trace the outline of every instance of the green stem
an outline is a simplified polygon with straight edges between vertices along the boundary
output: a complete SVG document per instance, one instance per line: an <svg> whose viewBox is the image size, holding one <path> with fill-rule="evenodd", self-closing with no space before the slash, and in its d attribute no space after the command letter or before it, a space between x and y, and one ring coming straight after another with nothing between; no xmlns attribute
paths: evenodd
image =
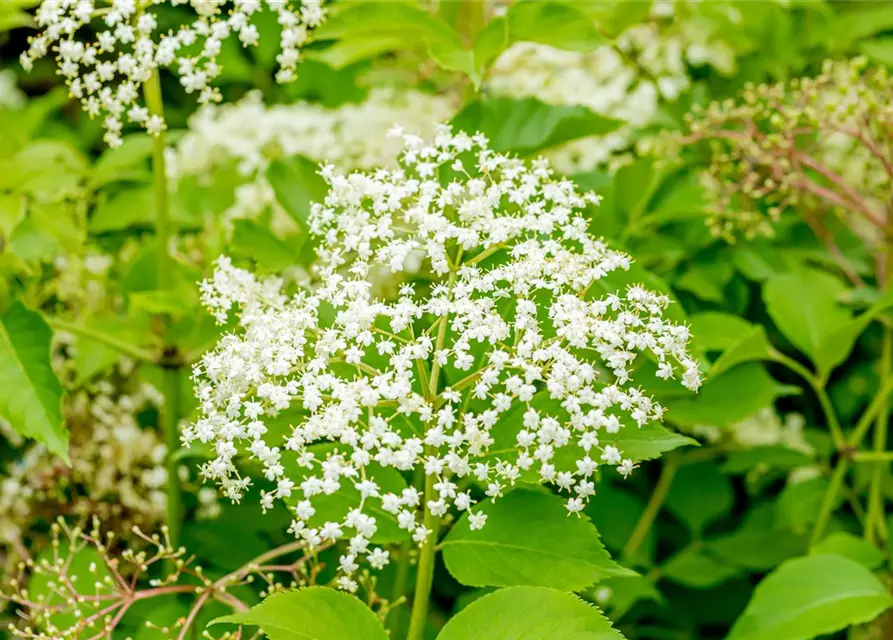
<svg viewBox="0 0 893 640"><path fill-rule="evenodd" d="M773 349L772 359L785 366L806 381L814 391L818 399L833 439L837 449L843 449L846 443L841 426L822 382L805 367L798 362Z"/></svg>
<svg viewBox="0 0 893 640"><path fill-rule="evenodd" d="M851 459L855 462L873 463L878 462L893 462L893 451L860 451L852 454Z"/></svg>
<svg viewBox="0 0 893 640"><path fill-rule="evenodd" d="M413 596L409 630L406 637L407 640L422 640L428 615L429 602L432 588L437 539L440 519L432 514L427 505L428 501L437 500L437 492L434 488L436 478L429 474L425 479L425 489L424 496L425 504L423 524L430 532L420 551L415 589Z"/></svg>
<svg viewBox="0 0 893 640"><path fill-rule="evenodd" d="M97 341L118 351L122 354L139 362L154 362L156 358L152 352L135 345L130 344L107 333L95 330L84 326L71 323L55 318L45 318L50 327L56 331L66 332L81 337Z"/></svg>
<svg viewBox="0 0 893 640"><path fill-rule="evenodd" d="M882 491L883 472L889 461L878 460L873 467L870 481L865 528L866 539L870 542L876 542L875 532L882 542L887 539L887 529L884 517L884 501ZM873 453L878 454L888 453L886 447L890 406L888 395L884 394L878 407L873 436ZM887 386L893 377L893 331L884 326L881 352L880 371L881 388Z"/></svg>
<svg viewBox="0 0 893 640"><path fill-rule="evenodd" d="M153 181L155 216L156 262L156 289L168 289L171 282L171 259L169 253L170 226L168 181L166 173L165 155L166 137L163 131L153 137L152 154ZM164 111L160 81L158 71L154 70L150 78L144 85L144 93L147 108L150 114L164 118Z"/></svg>
<svg viewBox="0 0 893 640"><path fill-rule="evenodd" d="M183 515L181 484L177 470L176 453L180 445L178 428L179 416L179 369L166 367L163 371L163 385L164 407L161 413L161 426L167 446L167 465L168 473L167 496L167 524L173 547L178 547ZM153 137L152 150L152 161L155 217L156 267L156 290L168 290L172 283L172 262L169 252L170 226L168 181L165 160L165 135L163 131ZM165 117L160 80L157 69L143 86L147 109L152 116ZM163 349L167 353L175 350L175 346L171 344L169 334L170 324L169 319L163 315L160 319L160 333Z"/></svg>
<svg viewBox="0 0 893 640"><path fill-rule="evenodd" d="M642 514L622 551L622 557L627 560L631 559L644 541L666 498L676 473L680 465L680 457L670 454L665 457L664 462L658 482Z"/></svg>
<svg viewBox="0 0 893 640"><path fill-rule="evenodd" d="M858 447L875 418L880 412L882 408L887 406L887 400L890 394L893 393L893 374L886 381L882 381L882 386L862 415L853 432L848 443L851 448Z"/></svg>
<svg viewBox="0 0 893 640"><path fill-rule="evenodd" d="M827 489L820 507L819 513L814 527L810 545L814 544L820 540L833 509L834 503L842 489L847 471L849 470L850 462L845 459L841 459L833 472Z"/></svg>
<svg viewBox="0 0 893 640"><path fill-rule="evenodd" d="M167 524L172 545L176 548L179 544L183 518L183 506L181 492L181 484L178 472L179 465L175 455L180 446L180 440L178 427L180 398L180 383L179 368L164 368L162 374L162 391L164 398L164 404L161 414L163 418L164 434L168 453L167 460L168 481Z"/></svg>
<svg viewBox="0 0 893 640"><path fill-rule="evenodd" d="M397 566L396 577L391 602L395 602L406 595L409 581L410 565L410 560L413 544L410 539L401 544L400 555ZM400 637L405 629L405 606L398 606L393 609L388 617L388 629L392 638ZM424 486L424 466L417 466L414 473L413 486Z"/></svg>

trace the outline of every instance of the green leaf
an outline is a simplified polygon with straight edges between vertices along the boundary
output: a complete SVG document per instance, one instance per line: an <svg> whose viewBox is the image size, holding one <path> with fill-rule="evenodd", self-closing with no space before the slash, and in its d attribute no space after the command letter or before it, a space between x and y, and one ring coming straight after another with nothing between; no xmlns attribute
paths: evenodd
<svg viewBox="0 0 893 640"><path fill-rule="evenodd" d="M94 165L92 169L91 186L96 188L111 182L126 179L148 179L150 175L146 167L146 163L152 152L153 138L143 133L136 133L124 137L121 147L106 149Z"/></svg>
<svg viewBox="0 0 893 640"><path fill-rule="evenodd" d="M775 513L778 524L800 534L806 533L816 521L822 503L827 492L828 480L823 477L817 477L794 483L788 483L783 490L775 504ZM842 502L843 498L839 494L834 503L835 508Z"/></svg>
<svg viewBox="0 0 893 640"><path fill-rule="evenodd" d="M399 49L405 40L405 36L398 34L385 34L380 36L368 36L358 39L350 38L337 41L325 49L308 51L306 55L308 59L319 61L335 69L342 69L354 63L376 57L384 53Z"/></svg>
<svg viewBox="0 0 893 640"><path fill-rule="evenodd" d="M439 634L436 640L562 640L623 640L623 636L618 632L596 607L589 605L573 595L542 587L517 586L499 590L475 601L450 620Z"/></svg>
<svg viewBox="0 0 893 640"><path fill-rule="evenodd" d="M479 78L475 68L473 51L465 48L459 35L448 23L412 2L366 2L348 5L342 10L333 13L322 26L315 31L314 36L316 40L341 40L334 44L335 53L324 53L316 58L337 66L376 56L388 51L411 49L421 44L425 46L433 59L445 69L462 71L471 77L477 85ZM366 41L366 45L348 44Z"/></svg>
<svg viewBox="0 0 893 640"><path fill-rule="evenodd" d="M825 377L831 373L833 369L846 360L859 337L876 318L893 305L893 291L890 291L877 300L870 308L858 316L849 320L822 340L816 345L815 360L822 376Z"/></svg>
<svg viewBox="0 0 893 640"><path fill-rule="evenodd" d="M845 532L836 532L830 534L810 548L810 555L827 554L835 554L849 559L861 565L870 570L878 569L884 562L884 553L873 544L864 539Z"/></svg>
<svg viewBox="0 0 893 640"><path fill-rule="evenodd" d="M598 20L609 34L616 36L635 24L646 21L651 11L653 2L649 0L619 0L613 3L605 3L610 9Z"/></svg>
<svg viewBox="0 0 893 640"><path fill-rule="evenodd" d="M195 307L195 301L173 289L164 289L160 290L153 290L133 292L128 297L130 307L132 311L144 312L150 314L165 314L177 318L181 318Z"/></svg>
<svg viewBox="0 0 893 640"><path fill-rule="evenodd" d="M72 384L76 387L84 384L100 373L106 372L122 359L120 351L104 343L79 334L77 341L74 359L77 376ZM85 319L82 325L94 331L112 336L135 346L142 344L146 338L148 327L136 327L134 322L112 316L102 316Z"/></svg>
<svg viewBox="0 0 893 640"><path fill-rule="evenodd" d="M711 376L701 388L696 396L672 399L664 402L667 409L667 418L675 423L685 425L701 425L724 426L747 418L768 406L781 394L782 388L772 379L761 365L753 362L748 362L723 372L717 376Z"/></svg>
<svg viewBox="0 0 893 640"><path fill-rule="evenodd" d="M354 596L325 587L311 587L302 589L277 593L268 597L260 604L247 611L215 619L209 624L228 623L259 626L271 640L387 640L388 636L377 616Z"/></svg>
<svg viewBox="0 0 893 640"><path fill-rule="evenodd" d="M802 451L780 444L774 445L759 446L729 453L722 468L723 472L731 474L741 474L749 472L759 465L763 465L774 468L788 470L807 465L814 464L814 459Z"/></svg>
<svg viewBox="0 0 893 640"><path fill-rule="evenodd" d="M875 62L889 66L893 66L893 37L881 37L860 43L859 47L862 53Z"/></svg>
<svg viewBox="0 0 893 640"><path fill-rule="evenodd" d="M301 155L297 155L275 161L271 164L267 172L267 178L273 188L278 201L289 215L300 225L302 230L306 232L308 228L307 221L310 211L311 202L323 202L329 187L319 173L319 164Z"/></svg>
<svg viewBox="0 0 893 640"><path fill-rule="evenodd" d="M451 120L454 127L471 134L478 132L484 133L490 139L490 148L499 152L511 152L527 155L579 138L611 132L623 124L619 120L597 114L582 106L549 105L532 98L518 99L502 98L473 101Z"/></svg>
<svg viewBox="0 0 893 640"><path fill-rule="evenodd" d="M744 526L733 533L706 541L703 548L710 556L736 566L753 571L765 571L775 567L782 562L792 557L802 554L807 546L803 538L783 529L771 528L758 528Z"/></svg>
<svg viewBox="0 0 893 640"><path fill-rule="evenodd" d="M758 584L746 609L735 623L727 640L806 640L843 629L851 625L871 621L893 604L893 600L882 583L869 571L857 563L837 555L816 555L787 561Z"/></svg>
<svg viewBox="0 0 893 640"><path fill-rule="evenodd" d="M154 217L154 192L150 186L123 190L96 206L89 220L89 229L91 233L97 234L124 230L133 227L150 227Z"/></svg>
<svg viewBox="0 0 893 640"><path fill-rule="evenodd" d="M615 620L619 620L638 602L646 600L665 605L665 600L650 578L643 576L609 578L601 583L599 587L592 589L591 593L594 600L598 589L605 588L610 590L610 597L604 606L610 610L610 617Z"/></svg>
<svg viewBox="0 0 893 640"><path fill-rule="evenodd" d="M658 424L652 423L639 428L635 424L623 426L616 434L603 433L600 437L600 442L605 445L611 444L617 447L625 457L628 457L635 461L641 461L654 459L667 452L683 446L699 446L698 442L691 438L669 430Z"/></svg>
<svg viewBox="0 0 893 640"><path fill-rule="evenodd" d="M834 20L828 35L830 40L838 45L840 49L846 48L852 42L893 28L893 7L885 3L864 2L866 3L847 3L846 10Z"/></svg>
<svg viewBox="0 0 893 640"><path fill-rule="evenodd" d="M763 298L770 316L783 335L796 347L813 361L819 369L826 370L830 363L820 350L823 343L833 336L849 322L851 316L847 309L838 304L838 299L845 290L843 283L835 277L825 272L811 269L804 269L774 277L765 283L763 290Z"/></svg>
<svg viewBox="0 0 893 640"><path fill-rule="evenodd" d="M572 5L576 3L564 3L544 1L527 1L514 3L506 14L507 24L511 42L527 41L549 45L562 50L584 52L591 51L605 43L605 39L599 32L595 23L587 14Z"/></svg>
<svg viewBox="0 0 893 640"><path fill-rule="evenodd" d="M699 551L692 548L687 548L672 556L661 568L661 575L677 583L700 589L709 588L720 584L740 574L740 568Z"/></svg>
<svg viewBox="0 0 893 640"><path fill-rule="evenodd" d="M707 311L690 316L690 329L693 337L705 351L724 351L736 345L741 339L742 335L748 333L753 325L739 316L723 312Z"/></svg>
<svg viewBox="0 0 893 640"><path fill-rule="evenodd" d="M617 171L614 181L614 188L615 206L629 223L633 223L644 214L649 200L653 194L659 183L659 175L651 158L642 158L630 164L623 166Z"/></svg>
<svg viewBox="0 0 893 640"><path fill-rule="evenodd" d="M583 512L590 517L607 547L615 552L621 552L639 521L645 508L644 502L631 493L615 486L601 485ZM639 566L650 566L653 559L657 536L653 528L648 533L630 561Z"/></svg>
<svg viewBox="0 0 893 640"><path fill-rule="evenodd" d="M51 452L68 462L68 433L63 422L62 409L62 387L51 366L51 347L52 331L40 314L28 309L19 301L14 301L0 319L0 401L0 416L18 433L44 443Z"/></svg>
<svg viewBox="0 0 893 640"><path fill-rule="evenodd" d="M720 472L716 465L710 462L685 465L680 468L675 475L666 499L666 509L698 535L707 525L730 512L735 502L731 484L727 477Z"/></svg>
<svg viewBox="0 0 893 640"><path fill-rule="evenodd" d="M549 493L518 489L495 501L487 501L476 507L488 516L486 526L477 532L470 529L467 515L462 517L441 544L445 564L452 575L461 583L470 586L502 586L525 585L547 586L568 590L580 590L607 576L634 575L631 571L620 566L613 561L599 539L598 532L588 518L569 516L562 499Z"/></svg>
<svg viewBox="0 0 893 640"><path fill-rule="evenodd" d="M238 219L233 222L233 229L232 250L236 254L253 259L262 270L275 272L297 263L301 246L293 247L274 236L269 230L250 220ZM302 235L300 239L305 240L307 235Z"/></svg>
<svg viewBox="0 0 893 640"><path fill-rule="evenodd" d="M711 367L710 374L711 378L717 377L740 364L756 361L773 359L773 348L766 335L765 329L760 325L756 325L741 334L740 339L726 349Z"/></svg>

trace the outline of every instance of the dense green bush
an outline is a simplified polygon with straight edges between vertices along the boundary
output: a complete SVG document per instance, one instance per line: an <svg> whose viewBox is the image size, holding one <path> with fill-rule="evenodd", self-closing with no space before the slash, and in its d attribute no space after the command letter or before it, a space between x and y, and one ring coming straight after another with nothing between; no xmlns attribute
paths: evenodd
<svg viewBox="0 0 893 640"><path fill-rule="evenodd" d="M617 1L5 0L0 8L0 612L12 638L269 638L453 640L886 638L892 634L890 419L893 384L893 6L880 2Z"/></svg>

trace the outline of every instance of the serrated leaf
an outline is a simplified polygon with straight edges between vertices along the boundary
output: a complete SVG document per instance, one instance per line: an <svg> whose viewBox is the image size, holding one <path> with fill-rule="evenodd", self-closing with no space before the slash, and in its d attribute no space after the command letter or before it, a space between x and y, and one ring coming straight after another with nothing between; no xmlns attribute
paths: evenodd
<svg viewBox="0 0 893 640"><path fill-rule="evenodd" d="M610 623L597 608L572 595L557 590L541 587L518 586L499 590L475 601L450 620L439 634L436 640L543 640L623 640L623 635L612 627Z"/></svg>
<svg viewBox="0 0 893 640"><path fill-rule="evenodd" d="M817 555L788 560L758 584L746 609L736 622L726 640L806 640L843 629L851 625L871 621L893 604L893 600L882 583L869 571L857 563L837 555Z"/></svg>
<svg viewBox="0 0 893 640"><path fill-rule="evenodd" d="M388 636L376 615L353 595L324 587L312 587L277 593L268 597L260 604L247 611L215 619L210 625L222 623L241 624L260 627L271 640L387 640Z"/></svg>
<svg viewBox="0 0 893 640"><path fill-rule="evenodd" d="M468 133L483 132L489 139L491 148L499 152L512 152L527 155L572 140L592 135L608 133L618 128L623 123L616 119L600 115L582 106L549 105L532 98L517 99L505 98L494 98L472 102L452 119L453 126Z"/></svg>
<svg viewBox="0 0 893 640"><path fill-rule="evenodd" d="M0 415L15 432L44 443L51 452L68 462L68 445L69 435L64 425L62 413L62 387L51 366L51 347L52 331L41 315L28 309L20 301L14 301L0 319Z"/></svg>
<svg viewBox="0 0 893 640"><path fill-rule="evenodd" d="M605 445L610 444L616 446L624 456L636 461L641 461L654 459L667 452L683 446L700 446L696 440L672 431L658 424L651 423L643 427L637 427L633 424L620 429L616 434L603 433L600 437L600 442Z"/></svg>
<svg viewBox="0 0 893 640"><path fill-rule="evenodd" d="M526 585L546 586L568 590L580 590L608 576L635 575L613 561L599 539L597 530L587 518L569 517L562 498L543 492L518 489L495 501L487 501L475 507L488 515L486 526L477 532L470 529L467 515L462 517L441 544L445 564L452 575L460 582L469 586L503 586Z"/></svg>

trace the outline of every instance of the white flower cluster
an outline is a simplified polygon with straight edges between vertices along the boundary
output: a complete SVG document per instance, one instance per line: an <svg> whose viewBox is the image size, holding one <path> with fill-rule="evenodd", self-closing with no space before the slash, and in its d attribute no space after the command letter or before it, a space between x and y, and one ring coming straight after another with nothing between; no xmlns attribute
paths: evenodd
<svg viewBox="0 0 893 640"><path fill-rule="evenodd" d="M734 58L727 46L714 40L704 41L699 28L689 29L687 22L676 19L667 22L669 28L664 28L661 22L668 10L666 3L655 3L652 21L634 25L623 32L612 45L605 45L586 53L559 50L546 45L524 42L513 45L496 61L488 77L487 86L495 94L513 97L534 97L549 104L586 106L594 112L624 121L627 125L611 133L570 142L549 153L548 157L555 167L566 173L585 171L604 165L631 146L636 132L652 122L659 110L661 99L673 103L690 84L685 62L700 64L708 62L729 73L734 67Z"/></svg>
<svg viewBox="0 0 893 640"><path fill-rule="evenodd" d="M217 455L201 469L233 499L240 500L250 481L238 474L235 457L245 451L260 462L274 489L261 494L265 508L280 498L292 506L295 516L291 531L312 546L350 536L349 547L341 559L342 587L353 588L352 574L361 555L375 568L387 563L387 552L369 545L380 524L369 507L388 514L420 544L433 533L417 519L420 506L441 517L452 508L468 514L472 529L483 527L487 515L475 509L469 481L495 499L522 477L552 483L568 494L567 511L580 512L592 494L599 465L614 466L626 476L636 464L610 443L621 429L633 429L662 418L663 408L629 382L636 355L647 351L664 379L680 374L691 390L700 386L698 368L686 351L689 330L662 317L669 300L637 286L600 295L600 280L629 266L629 257L588 236L586 219L578 211L598 197L578 194L570 181L556 179L544 160L529 164L488 150L485 136L456 133L441 125L432 143L396 130L404 146L398 168L344 174L327 165L321 172L331 189L324 203L313 205L310 229L321 239L318 289L288 294L278 279L259 280L222 257L212 280L202 284L204 302L223 322L233 304L238 306L239 332L227 335L194 369L202 417L182 434L187 445L195 441L213 444ZM382 265L397 273L420 251L426 279L402 286L396 301L373 297L368 275ZM342 491L354 491L356 507L347 509L343 519L319 521L317 501ZM420 467L429 479L424 496L415 488L392 490L383 486L383 470L410 472ZM297 411L288 431L275 437L267 422L285 410Z"/></svg>
<svg viewBox="0 0 893 640"><path fill-rule="evenodd" d="M53 517L62 512L79 517L97 515L107 522L114 520L125 529L134 524L153 525L163 520L166 508L167 470L165 466L166 447L154 430L140 426L137 417L140 412L160 405L161 396L152 386L144 385L130 393L124 393L107 379L102 379L86 388L69 394L64 407L67 425L71 432L70 468L41 444L33 445L0 473L0 544L18 539L22 529L38 515ZM123 361L117 369L123 376L131 371L132 364Z"/></svg>
<svg viewBox="0 0 893 640"><path fill-rule="evenodd" d="M168 170L173 181L188 176L207 176L215 167L235 162L245 181L234 186L235 203L225 214L230 218L250 218L277 204L274 192L264 174L273 158L303 155L316 161L330 163L343 170L394 166L401 149L401 142L387 137L387 132L396 122L427 137L434 134L435 123L450 119L456 108L447 97L412 90L400 91L390 88L375 88L362 103L350 103L331 110L317 104L301 102L288 105L264 106L260 92L252 92L237 103L204 106L190 119L189 129L168 156Z"/></svg>
<svg viewBox="0 0 893 640"><path fill-rule="evenodd" d="M735 448L747 449L766 446L780 445L806 453L812 453L813 449L804 436L805 420L801 414L779 415L773 406L769 406L762 409L751 416L740 421L721 427L710 425L696 425L688 429L693 434L703 438L711 443L724 442Z"/></svg>
<svg viewBox="0 0 893 640"><path fill-rule="evenodd" d="M26 100L26 96L19 88L17 82L15 73L10 69L4 69L0 71L0 108L15 109L21 109L25 104Z"/></svg>
<svg viewBox="0 0 893 640"><path fill-rule="evenodd" d="M493 67L488 84L493 93L515 97L535 97L544 102L563 105L582 104L596 113L617 118L629 124L611 133L589 137L563 145L549 154L550 160L561 170L567 173L588 170L606 163L617 153L629 148L632 132L652 121L659 108L661 94L668 99L674 99L689 85L678 42L663 40L654 25L640 25L625 33L618 41L617 48L634 42L645 47L641 54L642 63L658 80L657 84L641 77L636 67L625 60L621 52L613 46L603 46L591 52L583 53L564 51L537 43L518 43L502 54Z"/></svg>
<svg viewBox="0 0 893 640"><path fill-rule="evenodd" d="M90 116L104 116L105 139L110 146L119 146L125 120L139 125L155 136L165 128L163 117L151 113L140 101L140 89L160 67L174 69L187 93L197 93L202 103L220 100L219 91L210 84L222 71L217 60L225 41L234 35L245 47L257 45L260 33L251 19L264 8L275 12L281 28L278 80L284 82L294 78L300 47L308 41L311 31L324 20L322 0L301 0L297 6L290 0L234 0L232 9L224 12L225 0L112 0L109 6L98 6L94 0L44 0L36 13L41 33L29 39L30 48L20 56L22 65L29 70L35 61L53 52L58 60L59 72L66 80L72 95L80 100ZM153 11L157 6L188 5L196 11L196 20L166 33L160 33L159 18ZM83 40L78 35L95 22L103 24L93 40Z"/></svg>

